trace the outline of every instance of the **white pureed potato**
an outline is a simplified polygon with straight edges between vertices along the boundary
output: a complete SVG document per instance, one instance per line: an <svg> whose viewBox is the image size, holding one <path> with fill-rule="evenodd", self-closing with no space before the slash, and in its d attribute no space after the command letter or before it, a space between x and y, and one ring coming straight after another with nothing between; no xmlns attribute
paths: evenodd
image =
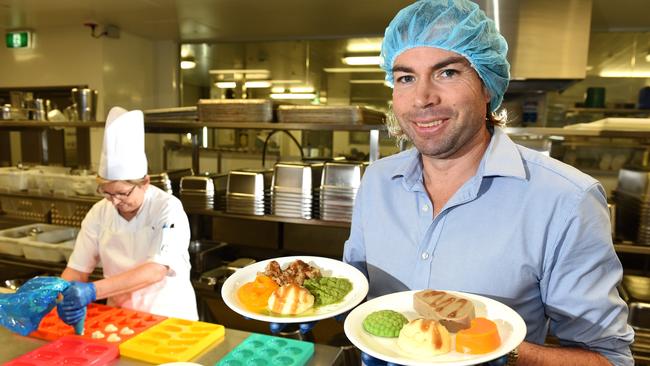
<svg viewBox="0 0 650 366"><path fill-rule="evenodd" d="M314 304L314 296L306 289L296 284L287 284L276 289L271 295L268 300L267 306L270 311L285 315L294 315L302 313L312 308Z"/></svg>
<svg viewBox="0 0 650 366"><path fill-rule="evenodd" d="M401 329L397 342L399 347L406 352L415 356L424 357L434 356L450 352L451 347L450 344L451 342L450 335L447 329L437 321L423 318L413 320L407 324Z"/></svg>

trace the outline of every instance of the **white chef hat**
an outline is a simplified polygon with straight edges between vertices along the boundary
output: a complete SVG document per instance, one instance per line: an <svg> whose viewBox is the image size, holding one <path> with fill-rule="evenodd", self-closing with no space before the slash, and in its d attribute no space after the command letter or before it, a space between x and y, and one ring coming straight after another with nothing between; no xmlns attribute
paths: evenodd
<svg viewBox="0 0 650 366"><path fill-rule="evenodd" d="M144 119L143 112L139 110L128 111L120 107L112 107L108 114L105 127L103 145L98 174L102 178L109 180L126 180L143 178L147 173L147 160L144 148Z"/></svg>

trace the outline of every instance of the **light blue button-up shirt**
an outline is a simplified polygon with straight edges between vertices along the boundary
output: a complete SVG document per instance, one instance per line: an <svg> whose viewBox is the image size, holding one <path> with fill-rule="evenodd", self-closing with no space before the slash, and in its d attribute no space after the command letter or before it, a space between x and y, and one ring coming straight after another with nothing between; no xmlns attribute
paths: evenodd
<svg viewBox="0 0 650 366"><path fill-rule="evenodd" d="M369 298L400 291L431 288L461 291L483 295L507 304L518 312L527 324L527 341L543 345L548 330L565 345L581 347L602 353L615 365L634 365L629 347L635 333L627 324L628 308L615 289L622 276L622 266L613 248L605 192L596 180L561 162L515 144L500 128L496 128L476 173L450 199L434 219L432 205L424 186L420 154L413 149L379 160L367 168L356 198L350 237L345 245L344 259L367 274L370 286Z"/></svg>

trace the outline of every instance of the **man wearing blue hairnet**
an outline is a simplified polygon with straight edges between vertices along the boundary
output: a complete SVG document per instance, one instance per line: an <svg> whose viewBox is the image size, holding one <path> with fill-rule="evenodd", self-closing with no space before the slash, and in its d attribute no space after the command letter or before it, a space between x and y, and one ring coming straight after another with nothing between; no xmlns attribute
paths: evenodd
<svg viewBox="0 0 650 366"><path fill-rule="evenodd" d="M493 23L477 5L467 0L422 0L400 11L386 29L381 53L387 81L393 85L393 117L388 127L391 133L412 143L414 148L375 162L367 169L356 198L350 237L345 245L344 259L367 274L370 285L369 298L410 289L446 289L483 295L507 304L521 315L527 326L525 341L518 348L518 365L633 365L630 348L634 333L627 323L628 308L615 289L622 277L622 266L613 249L605 192L596 180L565 164L516 144L503 132L496 114L508 85L509 71L506 42ZM556 338L562 347L544 347L547 334ZM515 364L517 355L514 351L509 358L510 364Z"/></svg>

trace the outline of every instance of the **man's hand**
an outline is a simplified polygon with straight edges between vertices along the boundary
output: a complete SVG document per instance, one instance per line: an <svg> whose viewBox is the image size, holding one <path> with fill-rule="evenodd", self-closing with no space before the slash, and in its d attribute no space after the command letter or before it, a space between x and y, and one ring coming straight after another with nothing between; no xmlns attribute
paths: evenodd
<svg viewBox="0 0 650 366"><path fill-rule="evenodd" d="M76 324L85 317L86 307L89 303L93 302L96 298L96 292L95 285L91 283L73 281L67 289L63 291L63 300L57 304L57 312L59 316L66 324L74 326Z"/></svg>
<svg viewBox="0 0 650 366"><path fill-rule="evenodd" d="M301 323L297 325L301 334L305 334L307 333L315 326L317 322L315 321L313 322ZM286 323L270 323L269 326L271 333L276 334L282 331L288 324Z"/></svg>

